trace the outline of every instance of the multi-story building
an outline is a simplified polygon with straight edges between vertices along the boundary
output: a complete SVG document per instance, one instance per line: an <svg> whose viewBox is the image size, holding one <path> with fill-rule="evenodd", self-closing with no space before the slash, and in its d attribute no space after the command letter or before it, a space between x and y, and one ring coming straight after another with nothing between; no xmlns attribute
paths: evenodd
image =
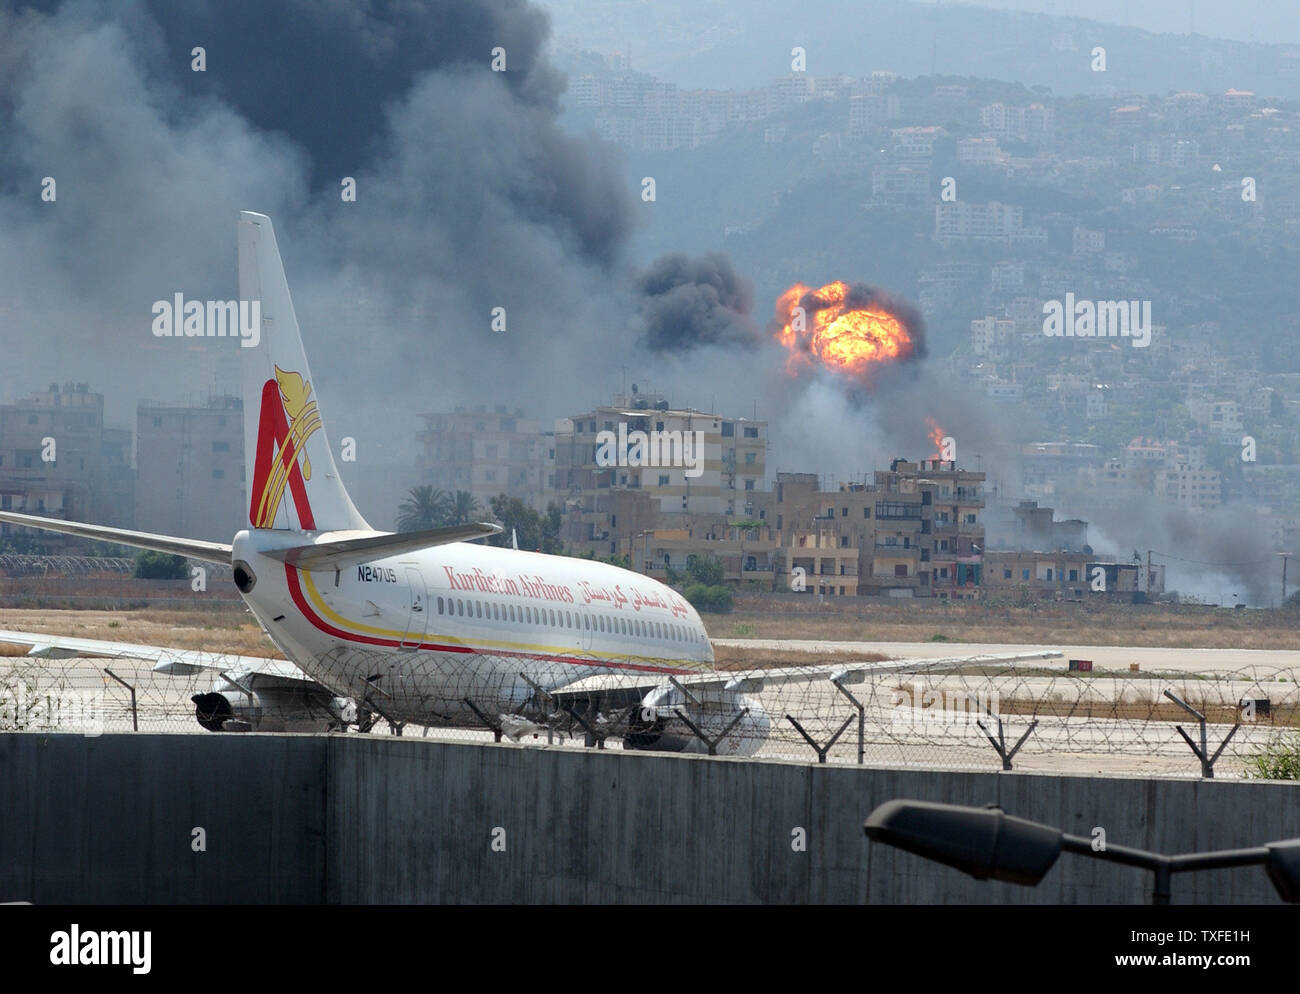
<svg viewBox="0 0 1300 994"><path fill-rule="evenodd" d="M591 499L621 489L640 490L652 496L662 513L703 514L749 517L755 494L761 491L766 471L767 422L707 412L671 409L661 396L636 392L614 395L612 404L559 421L554 438L554 481L550 499L589 508Z"/></svg>
<svg viewBox="0 0 1300 994"><path fill-rule="evenodd" d="M1062 550L1035 551L1011 549L990 551L986 554L984 585L986 596L993 598L1015 594L1040 599L1080 600L1088 590L1088 564L1093 558L1090 553Z"/></svg>
<svg viewBox="0 0 1300 994"><path fill-rule="evenodd" d="M0 406L0 508L25 513L82 520L120 527L132 525L131 432L127 429L115 429L104 426L104 398L84 384L51 384L47 391L33 393L11 405ZM61 545L70 540L43 534L40 541L48 545ZM13 526L0 526L0 534L11 534Z"/></svg>
<svg viewBox="0 0 1300 994"><path fill-rule="evenodd" d="M872 484L842 484L838 491L818 491L815 475L779 473L772 503L763 509L767 521L775 521L786 557L784 590L797 566L805 568L805 592L839 593L842 577L855 577L851 562L856 555L856 582L842 581L846 591L868 596L905 597L925 596L967 598L978 596L984 538L982 519L984 473L958 470L953 462L935 459L913 463L896 458L887 471L875 471ZM810 569L816 569L817 584Z"/></svg>
<svg viewBox="0 0 1300 994"><path fill-rule="evenodd" d="M974 138L958 139L957 146L957 159L959 163L970 165L985 166L994 166L999 164L1007 158L1006 154L1000 149L997 139L992 137Z"/></svg>
<svg viewBox="0 0 1300 994"><path fill-rule="evenodd" d="M1047 231L1040 227L1025 227L1023 219L1023 207L996 202L978 203L960 201L942 201L935 206L935 237L941 241L962 240L979 240L1021 244L1046 243Z"/></svg>
<svg viewBox="0 0 1300 994"><path fill-rule="evenodd" d="M889 206L919 206L929 197L930 178L928 169L919 165L902 163L877 165L872 171L872 197L874 202Z"/></svg>
<svg viewBox="0 0 1300 994"><path fill-rule="evenodd" d="M948 132L940 126L909 126L892 130L892 154L896 159L928 162L933 157L935 141L947 136Z"/></svg>
<svg viewBox="0 0 1300 994"><path fill-rule="evenodd" d="M522 410L499 405L490 410L483 404L471 409L459 406L453 412L423 414L424 428L416 435L423 448L416 462L420 482L449 492L468 491L476 497L483 508L488 508L491 499L503 493L542 509L550 448L538 422L526 417Z"/></svg>
<svg viewBox="0 0 1300 994"><path fill-rule="evenodd" d="M137 456L135 518L139 529L226 543L248 521L245 503L242 399L234 396L213 397L205 407L177 406L144 400L137 407Z"/></svg>

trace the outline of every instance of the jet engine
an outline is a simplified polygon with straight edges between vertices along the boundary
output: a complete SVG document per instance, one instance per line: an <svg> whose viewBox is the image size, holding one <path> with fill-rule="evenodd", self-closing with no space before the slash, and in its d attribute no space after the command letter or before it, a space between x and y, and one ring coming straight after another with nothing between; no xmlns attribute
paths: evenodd
<svg viewBox="0 0 1300 994"><path fill-rule="evenodd" d="M731 691L705 690L691 691L689 697L672 685L651 691L629 714L623 742L626 749L708 754L709 746L691 726L716 743L716 755L754 755L770 735L771 723L768 714L756 699Z"/></svg>
<svg viewBox="0 0 1300 994"><path fill-rule="evenodd" d="M217 690L192 696L197 720L202 727L210 731L227 731L322 732L346 729L347 725L356 722L356 707L352 699L335 696L320 686L293 686L279 685L248 690L236 689Z"/></svg>

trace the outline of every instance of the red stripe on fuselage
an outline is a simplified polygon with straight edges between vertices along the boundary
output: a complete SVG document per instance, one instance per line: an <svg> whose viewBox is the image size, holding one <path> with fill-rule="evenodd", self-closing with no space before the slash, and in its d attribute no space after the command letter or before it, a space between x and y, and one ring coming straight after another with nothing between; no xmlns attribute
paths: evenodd
<svg viewBox="0 0 1300 994"><path fill-rule="evenodd" d="M418 645L406 647L422 650L468 654L500 655L558 662L589 667L596 666L641 672L680 674L692 674L698 671L683 668L636 664L619 663L575 657L494 649L479 649L462 645L448 645L422 642ZM296 606L312 625L328 635L345 641L389 647L402 647L402 643L394 639L386 639L349 632L338 628L319 616L310 605L302 592L297 569L286 564L286 575L289 591Z"/></svg>

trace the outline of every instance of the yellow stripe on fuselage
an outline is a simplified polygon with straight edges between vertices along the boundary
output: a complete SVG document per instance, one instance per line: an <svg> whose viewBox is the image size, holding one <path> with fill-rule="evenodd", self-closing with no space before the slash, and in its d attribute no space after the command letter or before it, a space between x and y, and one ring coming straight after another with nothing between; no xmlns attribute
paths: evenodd
<svg viewBox="0 0 1300 994"><path fill-rule="evenodd" d="M327 618L337 625L351 629L360 633L406 641L408 633L367 625L347 619L336 612L324 601L315 585L310 571L298 571L311 603ZM651 657L633 654L608 653L590 656L594 662L634 662L678 665L685 669L708 669L710 664L697 660L666 657ZM587 655L592 651L572 648L475 638L474 645L560 656ZM436 640L471 647L469 642L455 636L424 633L420 640Z"/></svg>

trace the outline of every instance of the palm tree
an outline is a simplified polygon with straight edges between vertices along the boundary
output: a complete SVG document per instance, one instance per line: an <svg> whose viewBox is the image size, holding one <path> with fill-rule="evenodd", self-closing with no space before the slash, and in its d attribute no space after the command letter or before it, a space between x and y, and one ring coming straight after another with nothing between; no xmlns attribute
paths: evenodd
<svg viewBox="0 0 1300 994"><path fill-rule="evenodd" d="M448 516L452 525L460 525L475 522L481 514L482 508L477 498L470 491L458 490L455 495L448 498Z"/></svg>
<svg viewBox="0 0 1300 994"><path fill-rule="evenodd" d="M422 531L442 526L451 514L452 502L450 497L445 491L426 485L421 485L411 489L406 500L400 505L397 521L397 527L400 532Z"/></svg>

